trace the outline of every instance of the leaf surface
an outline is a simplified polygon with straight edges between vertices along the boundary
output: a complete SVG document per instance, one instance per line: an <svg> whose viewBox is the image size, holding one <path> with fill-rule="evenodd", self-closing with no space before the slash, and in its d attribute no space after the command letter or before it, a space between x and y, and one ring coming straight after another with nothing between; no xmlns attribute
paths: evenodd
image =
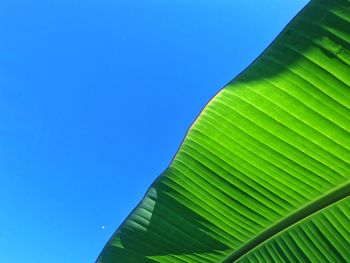
<svg viewBox="0 0 350 263"><path fill-rule="evenodd" d="M158 177L147 192L144 198L119 228L104 248L97 262L268 262L350 262L350 48L350 0L312 0L291 22L257 60L218 93L207 105L192 126L170 166Z"/></svg>

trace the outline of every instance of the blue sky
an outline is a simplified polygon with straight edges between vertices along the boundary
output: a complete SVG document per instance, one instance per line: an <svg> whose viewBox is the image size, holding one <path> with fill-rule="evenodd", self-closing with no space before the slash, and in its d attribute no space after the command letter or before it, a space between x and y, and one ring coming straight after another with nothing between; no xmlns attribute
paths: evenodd
<svg viewBox="0 0 350 263"><path fill-rule="evenodd" d="M80 263L93 262L113 232L140 200L152 181L166 168L179 146L188 127L211 97L261 53L294 15L306 4L307 0L250 0L238 1L174 0L170 1L152 0L85 0L1 0L0 5L0 254L0 262L43 263Z"/></svg>

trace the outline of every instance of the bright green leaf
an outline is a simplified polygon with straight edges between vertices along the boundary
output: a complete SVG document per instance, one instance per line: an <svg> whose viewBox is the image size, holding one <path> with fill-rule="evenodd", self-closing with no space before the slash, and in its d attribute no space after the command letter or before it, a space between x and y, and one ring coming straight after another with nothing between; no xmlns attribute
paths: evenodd
<svg viewBox="0 0 350 263"><path fill-rule="evenodd" d="M103 250L97 262L107 263L116 262L328 262L350 262L350 39L350 0L313 0L297 16L259 58L215 96L208 104L190 129L181 147L170 166L155 180L142 201L119 228Z"/></svg>

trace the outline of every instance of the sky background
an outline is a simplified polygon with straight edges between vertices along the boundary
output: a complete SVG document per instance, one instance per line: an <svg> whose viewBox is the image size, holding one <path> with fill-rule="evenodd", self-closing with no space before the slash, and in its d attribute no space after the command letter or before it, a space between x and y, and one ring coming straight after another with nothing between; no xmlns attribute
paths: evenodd
<svg viewBox="0 0 350 263"><path fill-rule="evenodd" d="M307 0L222 0L218 1L196 0L54 0L0 0L0 262L15 263L83 263L94 262L103 247L115 230L140 200L151 183L169 164L190 125L211 97L256 58L305 4Z"/></svg>

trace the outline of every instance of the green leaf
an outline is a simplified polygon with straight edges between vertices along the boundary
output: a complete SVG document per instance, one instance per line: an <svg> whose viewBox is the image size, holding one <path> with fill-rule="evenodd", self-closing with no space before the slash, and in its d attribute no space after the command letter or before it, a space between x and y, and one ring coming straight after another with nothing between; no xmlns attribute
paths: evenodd
<svg viewBox="0 0 350 263"><path fill-rule="evenodd" d="M312 0L295 18L257 60L216 95L208 104L192 126L170 166L156 179L141 202L119 228L104 248L97 262L248 262L350 262L350 38L350 0Z"/></svg>

